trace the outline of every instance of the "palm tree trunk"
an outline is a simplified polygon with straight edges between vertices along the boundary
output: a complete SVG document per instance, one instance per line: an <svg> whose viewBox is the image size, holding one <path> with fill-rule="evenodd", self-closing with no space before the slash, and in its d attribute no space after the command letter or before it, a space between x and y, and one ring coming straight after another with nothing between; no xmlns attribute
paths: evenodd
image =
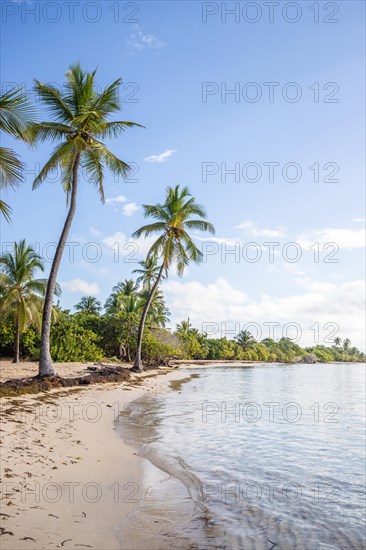
<svg viewBox="0 0 366 550"><path fill-rule="evenodd" d="M20 352L19 354L20 346L20 320L19 305L18 308L16 319L16 332L14 346L14 356L13 363L19 363L20 359Z"/></svg>
<svg viewBox="0 0 366 550"><path fill-rule="evenodd" d="M76 201L78 182L78 170L80 162L80 152L77 152L73 166L72 183L70 206L66 219L57 247L53 261L48 281L43 310L41 340L39 370L39 377L52 376L56 375L50 352L50 338L51 320L54 294L57 277L63 253L72 223L76 208Z"/></svg>
<svg viewBox="0 0 366 550"><path fill-rule="evenodd" d="M138 332L136 353L135 356L134 364L131 370L133 372L142 372L144 369L141 357L142 342L143 332L147 314L152 300L156 290L160 282L163 273L164 267L164 263L160 269L158 276L153 286L149 296L144 306L141 317Z"/></svg>

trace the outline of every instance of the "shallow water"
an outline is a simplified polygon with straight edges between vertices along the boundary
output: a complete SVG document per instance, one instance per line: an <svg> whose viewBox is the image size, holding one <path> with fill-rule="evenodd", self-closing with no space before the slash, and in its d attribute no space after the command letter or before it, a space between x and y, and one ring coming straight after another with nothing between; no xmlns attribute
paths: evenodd
<svg viewBox="0 0 366 550"><path fill-rule="evenodd" d="M257 365L240 368L222 367L187 370L188 382L173 385L174 391L138 400L117 426L122 437L137 448L140 455L147 459L141 501L136 510L116 532L123 548L130 548L127 543L133 531L139 549L198 549L219 548L252 550L333 549L364 549L365 477L364 455L365 367L358 364L327 364L323 365Z"/></svg>

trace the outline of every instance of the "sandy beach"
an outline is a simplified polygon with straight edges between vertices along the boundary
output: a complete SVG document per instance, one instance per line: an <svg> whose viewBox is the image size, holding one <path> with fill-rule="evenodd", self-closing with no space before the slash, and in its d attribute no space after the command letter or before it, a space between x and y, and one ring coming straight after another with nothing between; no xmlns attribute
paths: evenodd
<svg viewBox="0 0 366 550"><path fill-rule="evenodd" d="M60 548L89 548L111 550L120 548L113 531L138 505L143 497L141 480L143 459L137 456L132 448L124 444L114 428L116 422L121 421L120 413L131 409L133 401L147 393L167 391L171 381L186 377L184 373L177 371L147 371L146 373L133 375L127 383L90 386L86 389L52 390L46 393L1 399L1 406L1 509L1 548L5 550ZM21 363L18 368L2 360L2 380L8 379L10 373L15 377L35 375L35 363ZM58 373L63 375L80 374L85 368L86 364L70 365L57 365ZM127 548L135 548L133 539Z"/></svg>

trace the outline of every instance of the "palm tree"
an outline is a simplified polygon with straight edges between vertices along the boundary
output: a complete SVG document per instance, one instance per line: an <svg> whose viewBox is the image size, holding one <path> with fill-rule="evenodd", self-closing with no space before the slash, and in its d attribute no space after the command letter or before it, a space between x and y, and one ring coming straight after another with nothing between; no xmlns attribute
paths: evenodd
<svg viewBox="0 0 366 550"><path fill-rule="evenodd" d="M169 317L170 319L171 314L169 310L165 305L165 303L159 303L152 312L152 318L153 326L156 327L161 328L165 328L167 323L169 322Z"/></svg>
<svg viewBox="0 0 366 550"><path fill-rule="evenodd" d="M91 315L99 315L102 309L101 302L96 299L95 297L91 296L85 296L81 298L81 300L74 307L78 312L82 312Z"/></svg>
<svg viewBox="0 0 366 550"><path fill-rule="evenodd" d="M188 337L190 333L191 329L191 325L189 319L189 317L187 321L184 320L180 322L182 323L176 325L176 334L177 334L183 338L183 339Z"/></svg>
<svg viewBox="0 0 366 550"><path fill-rule="evenodd" d="M109 117L120 109L118 91L121 78L99 92L94 81L96 72L89 73L83 71L77 63L66 72L67 81L61 92L54 86L35 81L35 89L51 116L51 121L35 124L32 129L34 139L42 141L56 140L58 144L50 158L34 181L33 188L37 188L47 177L50 173L58 168L62 170L62 185L70 202L67 217L56 250L51 269L46 294L42 320L41 351L39 370L40 376L51 376L55 374L50 352L50 335L51 315L55 283L61 260L76 208L79 169L82 168L88 180L94 184L98 191L102 202L104 202L104 191L103 187L105 166L118 176L125 176L129 169L128 165L117 157L102 143L101 139L119 136L126 128L136 126L135 123L123 121L108 121Z"/></svg>
<svg viewBox="0 0 366 550"><path fill-rule="evenodd" d="M125 296L123 301L121 301L121 306L120 310L125 313L134 313L139 314L141 311L142 306L141 302L137 296L132 294L131 295Z"/></svg>
<svg viewBox="0 0 366 550"><path fill-rule="evenodd" d="M341 339L340 337L336 337L334 340L334 343L336 347L339 347L341 344Z"/></svg>
<svg viewBox="0 0 366 550"><path fill-rule="evenodd" d="M153 256L146 258L146 260L138 262L142 269L136 269L131 272L135 274L140 274L136 281L137 285L138 284L142 283L143 290L151 291L152 286L156 279L158 275L160 267L157 262L157 257Z"/></svg>
<svg viewBox="0 0 366 550"><path fill-rule="evenodd" d="M235 338L235 340L238 344L243 350L243 351L247 351L255 342L255 341L252 335L248 330L244 329L239 332L239 333Z"/></svg>
<svg viewBox="0 0 366 550"><path fill-rule="evenodd" d="M147 315L146 322L150 328L164 328L167 322L169 321L170 313L166 306L163 294L158 288L154 294L151 300L149 309ZM143 307L149 298L151 290L141 290L140 296L140 300L141 308Z"/></svg>
<svg viewBox="0 0 366 550"><path fill-rule="evenodd" d="M123 281L118 283L113 287L112 292L106 301L105 306L104 306L108 314L114 314L120 311L125 309L126 298L132 296L137 297L138 285L131 279L126 279Z"/></svg>
<svg viewBox="0 0 366 550"><path fill-rule="evenodd" d="M20 90L14 88L8 92L0 95L0 131L19 139L29 142L28 125L33 115L33 109L25 94ZM10 187L17 187L22 180L23 166L18 156L12 149L0 147L0 190ZM10 219L11 208L4 201L0 200L0 212L9 223Z"/></svg>
<svg viewBox="0 0 366 550"><path fill-rule="evenodd" d="M132 279L126 279L123 281L118 283L114 286L112 290L116 293L120 293L126 296L135 295L137 295L136 294L138 290L138 286L134 280Z"/></svg>
<svg viewBox="0 0 366 550"><path fill-rule="evenodd" d="M351 342L349 338L345 338L347 339L344 339L343 344L343 348L346 353L349 350Z"/></svg>
<svg viewBox="0 0 366 550"><path fill-rule="evenodd" d="M138 239L142 234L146 237L155 233L161 234L150 248L146 258L155 257L161 260L161 265L157 276L143 309L139 326L136 353L132 371L143 371L143 366L141 358L142 338L147 314L155 292L158 287L164 272L167 275L170 266L174 263L176 267L178 275L182 276L185 267L192 261L199 263L204 257L194 243L188 232L192 229L214 233L214 226L202 218L206 217L205 209L199 205L186 187L180 190L179 185L173 188L169 186L166 191L166 197L163 204L149 205L143 205L145 217L153 218L156 222L141 227L132 236ZM202 219L190 219L195 215Z"/></svg>
<svg viewBox="0 0 366 550"><path fill-rule="evenodd" d="M31 246L27 246L25 240L22 240L18 243L14 242L14 253L7 252L0 257L0 284L1 288L0 303L0 310L9 310L15 313L16 330L14 348L14 363L19 363L20 334L28 327L30 323L38 324L40 320L47 284L47 279L35 279L34 276L37 270L44 271L44 267L41 256L38 255ZM54 290L55 295L59 296L61 292L59 285L56 284Z"/></svg>

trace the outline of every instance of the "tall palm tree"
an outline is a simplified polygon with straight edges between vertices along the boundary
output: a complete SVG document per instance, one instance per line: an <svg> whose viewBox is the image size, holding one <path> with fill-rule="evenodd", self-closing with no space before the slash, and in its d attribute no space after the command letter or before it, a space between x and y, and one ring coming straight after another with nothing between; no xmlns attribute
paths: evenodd
<svg viewBox="0 0 366 550"><path fill-rule="evenodd" d="M99 315L102 309L101 302L96 299L95 297L91 296L85 296L80 299L80 301L74 306L76 310L76 311L85 313L91 315Z"/></svg>
<svg viewBox="0 0 366 550"><path fill-rule="evenodd" d="M169 186L166 191L166 197L163 204L149 205L143 205L145 217L154 218L155 222L141 227L132 236L138 239L142 234L146 237L155 233L160 234L149 250L147 258L155 256L161 263L159 271L143 309L139 326L136 353L132 371L143 371L143 366L141 358L142 339L146 318L152 299L164 273L167 275L170 265L175 264L178 275L182 276L185 267L192 261L199 263L202 259L203 255L196 246L188 232L192 230L208 231L214 234L214 225L204 220L206 214L205 210L190 193L187 187L180 189L179 185L173 188ZM196 216L201 219L192 218Z"/></svg>
<svg viewBox="0 0 366 550"><path fill-rule="evenodd" d="M20 336L25 330L30 323L38 324L40 320L47 284L47 279L35 279L34 276L37 270L44 271L44 267L41 256L38 255L31 246L27 246L25 240L22 240L18 243L14 242L14 249L13 253L8 252L0 256L0 285L1 289L0 300L0 310L9 310L15 313L16 330L14 346L14 363L19 363L19 358ZM61 292L59 285L56 284L54 290L55 295L59 296Z"/></svg>
<svg viewBox="0 0 366 550"><path fill-rule="evenodd" d="M334 339L334 343L336 347L339 347L341 345L341 341L342 342L340 337L337 337Z"/></svg>
<svg viewBox="0 0 366 550"><path fill-rule="evenodd" d="M25 93L18 89L14 88L6 93L0 95L0 132L5 133L19 139L29 142L29 137L28 126L34 114L34 110ZM22 180L23 166L18 155L11 149L0 146L0 190L10 187L17 187ZM0 200L0 212L9 223L10 219L11 208L4 201Z"/></svg>
<svg viewBox="0 0 366 550"><path fill-rule="evenodd" d="M51 121L39 123L33 126L33 135L35 140L46 141L56 140L58 143L50 158L34 181L33 188L37 188L53 170L61 167L62 173L61 181L70 204L66 219L56 250L49 277L42 320L41 351L39 370L40 376L51 376L55 374L50 352L50 335L51 315L55 283L61 260L76 208L79 169L82 168L88 180L94 184L98 191L102 202L104 202L104 191L103 187L105 166L118 176L125 176L129 169L128 165L113 154L100 139L118 137L126 128L140 125L124 121L108 121L109 117L120 109L118 90L121 79L117 80L99 92L94 80L96 72L84 72L77 63L66 72L66 83L61 92L52 85L35 81L35 90L50 113Z"/></svg>
<svg viewBox="0 0 366 550"><path fill-rule="evenodd" d="M239 333L235 338L235 340L241 348L245 351L247 351L255 342L255 341L252 335L248 330L244 329L239 332Z"/></svg>
<svg viewBox="0 0 366 550"><path fill-rule="evenodd" d="M155 281L158 275L160 267L157 262L157 258L153 256L146 258L146 260L138 262L142 269L136 269L131 272L139 275L136 281L137 284L142 284L144 292L146 290L150 292L153 284Z"/></svg>

